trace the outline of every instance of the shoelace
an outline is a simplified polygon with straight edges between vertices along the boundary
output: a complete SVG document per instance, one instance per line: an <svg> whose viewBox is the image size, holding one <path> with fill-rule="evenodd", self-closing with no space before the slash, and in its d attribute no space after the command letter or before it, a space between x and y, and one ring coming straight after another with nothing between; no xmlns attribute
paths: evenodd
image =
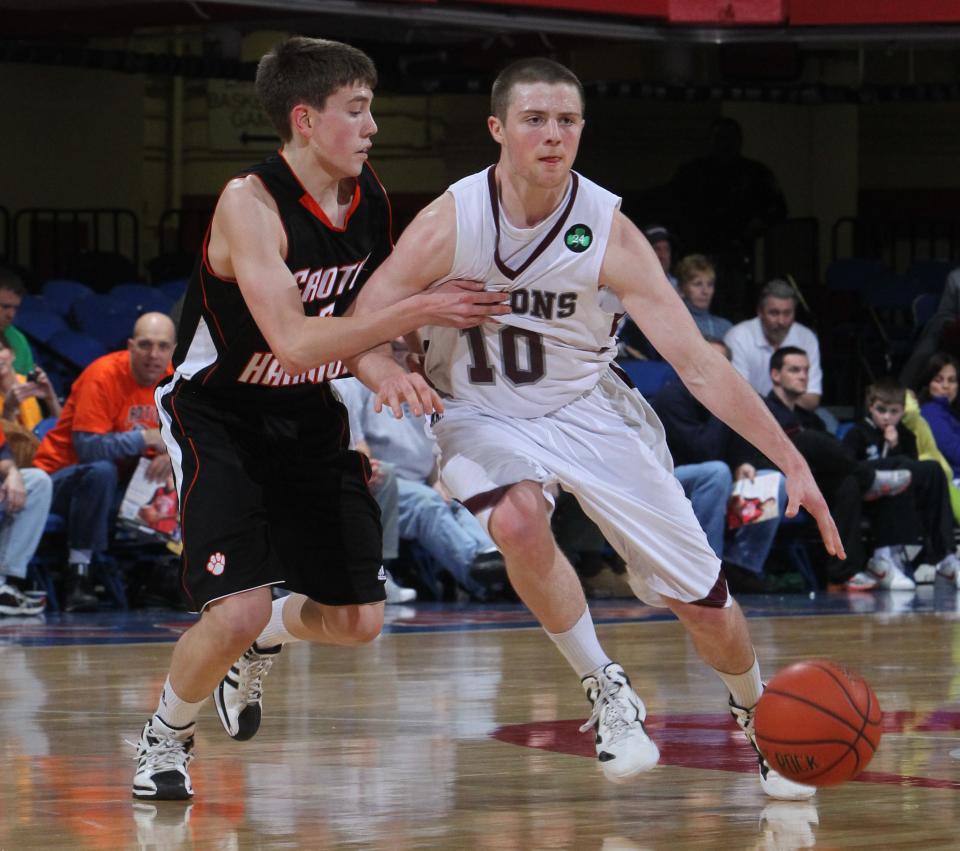
<svg viewBox="0 0 960 851"><path fill-rule="evenodd" d="M139 752L142 745L125 740L127 744L137 749L134 759L144 761L144 766L154 773L183 768L193 759L193 755L186 747L187 743L176 738L160 735L156 735L151 727L145 733L147 748L143 753Z"/></svg>
<svg viewBox="0 0 960 851"><path fill-rule="evenodd" d="M251 658L240 665L238 690L240 698L245 704L260 702L262 695L262 678L267 675L273 663L273 657L263 657L251 653Z"/></svg>
<svg viewBox="0 0 960 851"><path fill-rule="evenodd" d="M633 725L640 722L631 722L625 716L625 710L629 705L626 700L620 697L621 684L605 676L598 677L599 688L590 717L580 728L580 732L587 732L602 720L610 735L605 744L611 744L626 734Z"/></svg>

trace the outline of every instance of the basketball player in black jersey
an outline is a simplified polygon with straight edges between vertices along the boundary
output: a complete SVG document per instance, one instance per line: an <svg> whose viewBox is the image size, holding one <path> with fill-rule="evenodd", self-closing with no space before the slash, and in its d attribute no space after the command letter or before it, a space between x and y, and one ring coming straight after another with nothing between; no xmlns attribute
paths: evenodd
<svg viewBox="0 0 960 851"><path fill-rule="evenodd" d="M361 51L336 42L294 37L278 45L261 60L256 79L257 94L283 141L280 153L230 181L221 194L185 302L172 378L157 390L163 434L173 463L182 519L183 587L201 619L178 640L157 711L144 726L139 742L133 796L150 800L189 799L193 793L187 767L192 757L194 723L203 702L213 692L223 726L237 740L252 737L260 722L260 680L283 643L297 639L349 646L371 641L382 629L384 598L379 511L365 484L370 471L362 456L350 450L346 412L327 383L342 372L341 361L429 323L468 328L507 310L502 296L464 285L414 296L390 308L353 318L350 306L363 283L391 249L389 202L367 159L376 126L370 111L377 71ZM439 398L418 375L394 383L389 404L398 416L403 401L418 415L442 409ZM272 603L271 586L281 583L294 594Z"/></svg>

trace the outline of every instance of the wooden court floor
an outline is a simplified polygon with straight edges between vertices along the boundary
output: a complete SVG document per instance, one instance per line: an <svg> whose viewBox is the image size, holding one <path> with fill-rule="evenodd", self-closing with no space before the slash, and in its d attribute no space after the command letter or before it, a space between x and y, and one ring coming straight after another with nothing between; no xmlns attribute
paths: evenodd
<svg viewBox="0 0 960 851"><path fill-rule="evenodd" d="M765 673L802 658L827 657L856 667L871 681L885 712L885 734L876 757L860 780L822 791L809 804L768 801L759 788L750 751L724 710L725 694L719 682L697 659L677 623L631 601L593 605L601 639L610 655L624 664L649 708L649 730L664 754L659 767L624 786L607 783L592 756L591 737L576 730L589 713L578 682L522 608L394 607L388 631L371 646L349 650L298 645L286 648L266 682L264 724L255 740L239 744L225 737L209 704L201 719L192 774L196 795L193 804L143 804L130 799L134 740L157 698L175 636L191 619L174 612L109 613L0 623L0 753L5 779L0 785L0 850L27 849L571 849L642 851L649 849L960 848L960 632L956 591L923 587L916 596L743 598Z"/></svg>

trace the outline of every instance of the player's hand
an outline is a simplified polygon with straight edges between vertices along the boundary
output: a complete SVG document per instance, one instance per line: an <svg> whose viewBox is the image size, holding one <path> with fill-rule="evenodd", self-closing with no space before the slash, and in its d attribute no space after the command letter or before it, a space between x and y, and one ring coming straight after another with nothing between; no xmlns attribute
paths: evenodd
<svg viewBox="0 0 960 851"><path fill-rule="evenodd" d="M389 407L396 419L403 418L403 404L407 403L413 416L429 415L435 413L442 413L444 409L441 398L420 373L402 373L391 376L382 382L378 392L374 398L374 410L379 414L385 407Z"/></svg>
<svg viewBox="0 0 960 851"><path fill-rule="evenodd" d="M845 560L846 554L838 530L823 496L815 482L809 469L805 464L803 469L786 476L786 488L788 500L785 516L791 518L796 516L801 506L815 519L825 548L830 555Z"/></svg>
<svg viewBox="0 0 960 851"><path fill-rule="evenodd" d="M161 481L166 481L171 474L171 464L169 455L162 453L151 459L145 473L147 480L152 482Z"/></svg>
<svg viewBox="0 0 960 851"><path fill-rule="evenodd" d="M26 495L25 485L19 470L15 467L10 469L3 483L0 487L0 502L5 510L12 514L20 512L25 505Z"/></svg>
<svg viewBox="0 0 960 851"><path fill-rule="evenodd" d="M421 324L463 328L474 327L495 316L511 313L508 292L485 292L483 283L471 281L452 280L412 297L419 300L423 318Z"/></svg>

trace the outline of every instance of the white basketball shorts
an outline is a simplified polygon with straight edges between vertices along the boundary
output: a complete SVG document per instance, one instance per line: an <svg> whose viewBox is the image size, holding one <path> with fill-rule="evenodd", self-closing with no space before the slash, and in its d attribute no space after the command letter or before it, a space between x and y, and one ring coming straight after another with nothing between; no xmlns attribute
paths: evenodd
<svg viewBox="0 0 960 851"><path fill-rule="evenodd" d="M441 449L440 471L444 483L461 502L525 480L542 483L549 503L554 503L546 488L556 483L573 495L627 564L629 583L638 597L649 605L664 606L663 597L689 602L708 599L720 579L720 561L712 550L676 477L660 421L640 394L609 369L594 389L577 400L548 415L527 419L509 417L458 400L445 400L445 414L431 426ZM477 514L486 529L492 505ZM723 605L731 605L729 593Z"/></svg>

